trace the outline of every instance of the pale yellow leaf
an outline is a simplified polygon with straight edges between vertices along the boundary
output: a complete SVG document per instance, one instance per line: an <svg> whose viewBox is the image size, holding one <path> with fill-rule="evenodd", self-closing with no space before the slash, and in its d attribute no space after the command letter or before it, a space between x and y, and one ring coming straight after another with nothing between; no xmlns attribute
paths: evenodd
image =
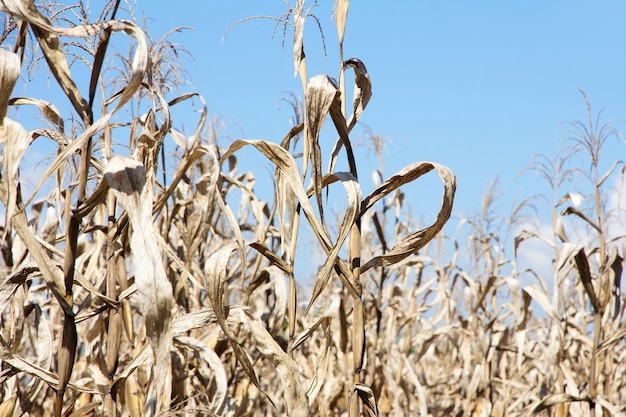
<svg viewBox="0 0 626 417"><path fill-rule="evenodd" d="M349 5L349 0L336 0L335 5L335 17L339 43L342 44L344 39L346 23L348 13Z"/></svg>
<svg viewBox="0 0 626 417"><path fill-rule="evenodd" d="M21 67L20 60L18 55L3 48L0 48L0 84L3 88L0 88L0 128L1 128L7 115L9 100L13 91L16 82L19 76Z"/></svg>

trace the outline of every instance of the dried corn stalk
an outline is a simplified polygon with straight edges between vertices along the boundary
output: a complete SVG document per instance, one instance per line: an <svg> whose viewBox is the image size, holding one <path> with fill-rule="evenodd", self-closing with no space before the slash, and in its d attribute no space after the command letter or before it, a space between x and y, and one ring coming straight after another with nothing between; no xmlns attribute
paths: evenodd
<svg viewBox="0 0 626 417"><path fill-rule="evenodd" d="M153 416L169 408L171 381L170 361L171 339L170 325L172 304L172 288L163 266L162 256L157 242L158 238L152 221L153 191L146 181L146 174L142 165L136 161L115 155L110 161L104 173L107 183L128 215L132 231L130 243L135 270L135 278L140 308L154 355L152 382L146 404L146 415Z"/></svg>

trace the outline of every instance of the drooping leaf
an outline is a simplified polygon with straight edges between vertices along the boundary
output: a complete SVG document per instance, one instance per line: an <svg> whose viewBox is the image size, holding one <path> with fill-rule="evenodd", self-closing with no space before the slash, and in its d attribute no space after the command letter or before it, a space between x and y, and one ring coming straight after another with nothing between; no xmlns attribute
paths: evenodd
<svg viewBox="0 0 626 417"><path fill-rule="evenodd" d="M146 404L147 411L151 416L169 407L169 395L171 335L170 331L171 311L173 303L172 288L163 266L162 258L157 241L157 235L152 222L152 190L146 186L146 174L142 164L136 161L116 155L109 162L104 174L109 186L128 215L132 230L130 243L135 265L135 281L138 291L140 308L153 349L155 361L155 375Z"/></svg>
<svg viewBox="0 0 626 417"><path fill-rule="evenodd" d="M363 201L361 205L361 216L375 203L403 185L411 182L434 169L438 174L444 186L442 205L434 224L417 232L411 234L400 241L386 253L375 257L364 264L361 268L362 273L373 267L380 266L386 266L394 264L413 254L433 239L441 230L451 215L456 187L456 179L453 173L447 167L431 162L422 162L409 165L391 177L377 188L367 197Z"/></svg>

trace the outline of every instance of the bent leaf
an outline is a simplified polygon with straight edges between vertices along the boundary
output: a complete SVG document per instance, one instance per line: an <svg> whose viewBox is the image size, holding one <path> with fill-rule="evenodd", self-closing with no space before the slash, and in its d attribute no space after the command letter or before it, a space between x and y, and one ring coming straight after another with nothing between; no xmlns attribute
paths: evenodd
<svg viewBox="0 0 626 417"><path fill-rule="evenodd" d="M375 203L403 185L411 182L434 169L438 174L444 185L442 205L434 224L406 237L394 246L389 252L373 258L364 264L361 268L362 273L373 267L394 265L413 254L434 238L441 230L451 215L456 187L456 179L453 173L447 167L431 162L419 162L407 166L382 184L361 203L361 217Z"/></svg>

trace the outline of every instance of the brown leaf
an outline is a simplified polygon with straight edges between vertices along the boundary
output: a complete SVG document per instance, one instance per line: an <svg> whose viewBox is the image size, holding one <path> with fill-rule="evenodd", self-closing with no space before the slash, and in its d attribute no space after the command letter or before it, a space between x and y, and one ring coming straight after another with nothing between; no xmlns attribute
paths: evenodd
<svg viewBox="0 0 626 417"><path fill-rule="evenodd" d="M285 149L281 146L268 141L258 140L235 140L221 158L222 163L244 146L251 145L255 147L272 162L284 177L285 184L290 186L317 238L326 253L338 253L343 242L342 240L337 242L337 248L332 244L329 237L317 219L300 179L298 169L295 161L292 155ZM352 279L352 273L346 264L335 256L329 256L327 262L331 261L336 264L336 268L340 271L340 278L351 294L355 297L360 297L361 291L360 284ZM324 275L318 273L318 281L327 280ZM339 176L331 176L334 180L338 180ZM324 269L325 273L330 273L330 269Z"/></svg>
<svg viewBox="0 0 626 417"><path fill-rule="evenodd" d="M444 190L442 206L433 225L407 236L398 243L387 253L373 258L362 266L361 273L373 267L392 265L411 255L424 246L438 234L451 215L456 187L456 179L453 173L447 167L431 162L420 162L409 165L394 175L378 187L367 197L363 201L361 205L361 216L376 202L402 186L418 178L434 169L438 174L444 185Z"/></svg>
<svg viewBox="0 0 626 417"><path fill-rule="evenodd" d="M588 260L583 247L576 244L576 250L574 254L574 257L581 281L593 307L595 313L602 313L603 308L597 296L593 286L591 273Z"/></svg>
<svg viewBox="0 0 626 417"><path fill-rule="evenodd" d="M347 59L343 64L343 68L354 68L355 80L353 103L353 111L348 124L348 129L351 131L356 124L370 100L372 96L372 84L367 70L363 62L356 58Z"/></svg>
<svg viewBox="0 0 626 417"><path fill-rule="evenodd" d="M323 226L325 226L324 214L322 202L321 188L322 172L322 155L319 140L320 132L327 116L330 108L338 93L336 83L329 77L325 75L317 75L308 82L305 97L306 124L305 127L305 149L309 149L311 162L311 180L314 188L318 209ZM309 157L305 153L304 158Z"/></svg>

